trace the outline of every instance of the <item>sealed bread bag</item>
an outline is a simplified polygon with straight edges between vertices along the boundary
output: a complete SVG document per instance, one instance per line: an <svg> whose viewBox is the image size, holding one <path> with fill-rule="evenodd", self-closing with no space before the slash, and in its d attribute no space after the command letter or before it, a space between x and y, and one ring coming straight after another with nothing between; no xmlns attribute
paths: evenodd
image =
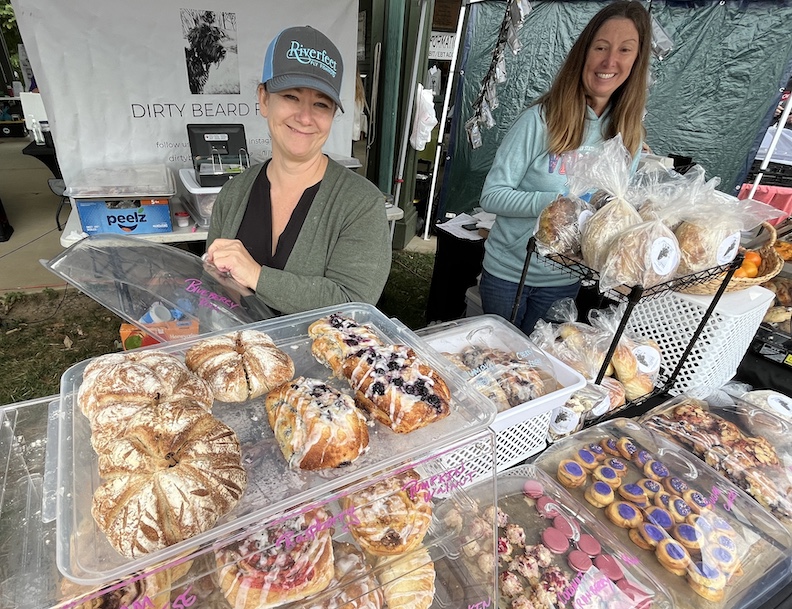
<svg viewBox="0 0 792 609"><path fill-rule="evenodd" d="M640 215L644 221L659 220L673 231L680 225L684 216L698 201L707 200L720 183L720 178L716 177L707 182L704 167L696 165L683 175L671 170L656 166L648 166L637 171L631 179L627 199L636 203Z"/></svg>
<svg viewBox="0 0 792 609"><path fill-rule="evenodd" d="M535 229L537 249L542 255L559 254L567 256L576 257L580 255L580 243L581 227L594 212L594 208L582 199L570 194L566 196L559 195L552 203L542 210L538 218Z"/></svg>

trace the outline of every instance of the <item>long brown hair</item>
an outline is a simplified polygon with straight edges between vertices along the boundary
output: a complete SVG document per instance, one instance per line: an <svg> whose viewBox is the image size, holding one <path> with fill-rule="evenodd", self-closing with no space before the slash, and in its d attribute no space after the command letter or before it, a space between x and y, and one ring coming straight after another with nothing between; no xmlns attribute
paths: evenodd
<svg viewBox="0 0 792 609"><path fill-rule="evenodd" d="M551 152L559 154L579 148L583 142L587 106L582 77L588 51L597 32L607 20L614 18L627 18L633 22L639 34L638 54L628 78L612 95L610 101L610 122L605 137L611 138L620 132L625 145L634 156L639 148L644 135L642 120L647 97L648 75L651 46L651 26L648 13L641 3L634 0L626 1L620 0L604 7L591 19L574 44L548 92L538 99L536 103L541 104L549 135L548 147Z"/></svg>

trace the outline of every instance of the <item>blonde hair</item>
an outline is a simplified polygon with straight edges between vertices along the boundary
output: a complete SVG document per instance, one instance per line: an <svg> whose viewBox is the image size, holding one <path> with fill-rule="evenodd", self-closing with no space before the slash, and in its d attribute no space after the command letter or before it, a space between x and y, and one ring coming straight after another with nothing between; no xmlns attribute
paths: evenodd
<svg viewBox="0 0 792 609"><path fill-rule="evenodd" d="M632 21L639 34L638 54L628 78L610 97L610 121L604 137L611 138L620 132L626 148L634 155L638 152L645 133L642 120L646 103L649 62L651 51L651 24L647 10L636 0L615 2L604 7L591 19L574 44L548 92L538 99L536 103L541 105L548 132L548 147L551 153L560 154L577 149L582 145L585 129L587 106L582 76L588 52L596 34L606 21L615 18L626 18Z"/></svg>

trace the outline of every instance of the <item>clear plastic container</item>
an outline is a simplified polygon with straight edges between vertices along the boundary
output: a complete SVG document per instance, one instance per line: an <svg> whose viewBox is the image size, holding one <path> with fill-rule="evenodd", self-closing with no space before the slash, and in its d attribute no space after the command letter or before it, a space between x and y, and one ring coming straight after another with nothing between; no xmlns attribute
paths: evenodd
<svg viewBox="0 0 792 609"><path fill-rule="evenodd" d="M211 530L150 555L131 560L118 554L95 524L91 512L92 494L101 482L97 467L97 456L91 447L89 422L76 405L77 395L87 361L71 367L62 377L59 446L58 567L70 579L86 584L98 584L147 568L156 563L241 534L246 527L258 526L298 506L332 497L341 489L403 466L429 460L445 446L464 441L490 425L496 413L492 404L467 385L457 371L400 322L387 318L371 305L351 303L242 326L266 332L294 360L296 375L318 378L343 391L350 391L347 384L331 376L331 371L317 362L311 354L311 340L307 335L308 325L331 313L339 313L371 326L387 342L409 345L444 377L452 393L451 415L408 434L397 434L377 423L370 430L369 450L349 467L315 472L291 470L283 458L267 421L262 397L240 404L214 403L213 414L235 430L242 448L243 463L248 473L248 487L236 507ZM189 339L179 343L169 343L159 349L179 356L200 339Z"/></svg>
<svg viewBox="0 0 792 609"><path fill-rule="evenodd" d="M573 476L578 486L568 488L569 493L584 505L655 578L672 599L674 606L695 609L746 609L760 607L787 582L792 572L791 556L792 538L787 530L748 496L690 453L633 421L621 418L606 422L575 434L553 445L536 460L536 465L558 480L558 472L570 460L586 464L590 446L611 440L610 450L632 452L632 459L604 454L601 467L625 468L607 508L596 507L587 497L592 492L594 483L603 481L611 473L583 466L583 476ZM697 574L695 564L718 568L708 582L715 591L710 601L690 583ZM647 525L659 550L643 549L633 539L633 535L644 541L648 538L640 536L640 525ZM645 497L630 485L653 476L657 485ZM694 537L696 546L683 550L680 541L686 535ZM669 508L661 507L663 492L671 498ZM658 557L662 554L663 558L676 556L664 566ZM702 502L703 506L692 510L693 501ZM610 459L619 459L621 466L611 463ZM684 530L674 527L692 525Z"/></svg>
<svg viewBox="0 0 792 609"><path fill-rule="evenodd" d="M195 170L192 168L181 168L178 173L181 186L186 192L184 197L187 208L201 225L207 226L209 225L214 204L221 187L203 187L199 185L195 178Z"/></svg>
<svg viewBox="0 0 792 609"><path fill-rule="evenodd" d="M792 531L792 437L792 423L765 409L737 399L735 405L719 405L687 396L678 396L652 409L641 418L641 423L689 450L737 486L743 489Z"/></svg>
<svg viewBox="0 0 792 609"><path fill-rule="evenodd" d="M117 199L168 198L176 194L176 186L171 170L166 166L160 164L125 165L101 167L86 169L81 172L71 181L63 194L76 199Z"/></svg>
<svg viewBox="0 0 792 609"><path fill-rule="evenodd" d="M549 391L530 400L512 404L506 399L515 394L499 392L500 401L493 400L499 411L491 427L497 434L498 454L497 461L499 471L526 459L544 448L552 409L564 404L573 393L585 386L586 381L580 374L554 357L539 350L530 340L502 318L494 315L483 315L429 327L419 332L429 345L441 353L458 354L466 349L491 349L507 356L520 367L524 365L535 371L540 383L545 384ZM492 397L492 385L497 390L503 386L509 392L509 386L514 382L512 373L520 373L511 365L490 365L491 360L474 369L464 372L470 385ZM524 390L524 384L519 389Z"/></svg>

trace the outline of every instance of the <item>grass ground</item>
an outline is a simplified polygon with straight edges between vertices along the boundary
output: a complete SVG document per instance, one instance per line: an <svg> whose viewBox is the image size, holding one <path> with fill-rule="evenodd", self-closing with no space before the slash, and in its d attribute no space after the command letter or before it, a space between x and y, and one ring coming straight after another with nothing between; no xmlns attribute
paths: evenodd
<svg viewBox="0 0 792 609"><path fill-rule="evenodd" d="M91 357L120 350L118 330L122 320L96 302L72 288L60 291L50 290L29 294L9 293L0 299L0 405L13 403L59 393L60 376L72 365ZM402 251L394 252L391 274L378 306L388 317L396 317L413 330L424 326L427 299L435 255Z"/></svg>

